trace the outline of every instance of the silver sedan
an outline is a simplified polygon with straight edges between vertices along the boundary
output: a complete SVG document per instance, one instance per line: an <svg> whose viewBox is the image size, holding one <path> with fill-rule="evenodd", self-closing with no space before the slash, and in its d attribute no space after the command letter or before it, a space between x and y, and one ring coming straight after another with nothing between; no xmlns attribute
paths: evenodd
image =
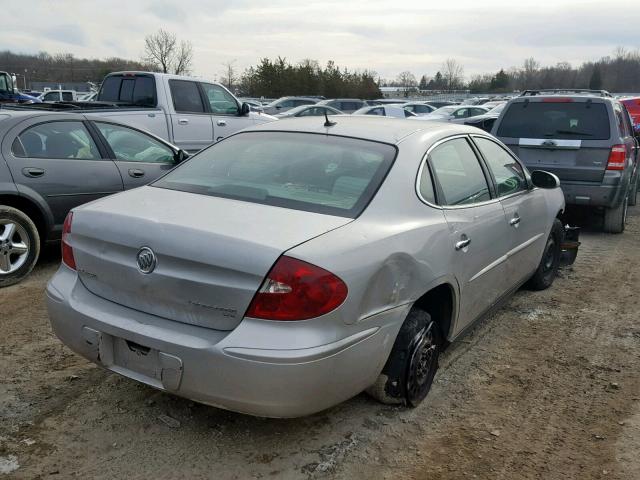
<svg viewBox="0 0 640 480"><path fill-rule="evenodd" d="M261 416L296 417L325 409L366 390L382 402L416 405L429 393L442 347L525 282L539 290L551 285L558 267L562 230L558 217L565 206L557 177L542 171L530 173L499 141L478 129L457 125L357 116L337 116L328 121L318 117L285 120L235 134L202 151L154 183L78 207L69 214L63 228L62 264L45 291L53 331L74 351L105 368L168 392L210 405Z"/></svg>

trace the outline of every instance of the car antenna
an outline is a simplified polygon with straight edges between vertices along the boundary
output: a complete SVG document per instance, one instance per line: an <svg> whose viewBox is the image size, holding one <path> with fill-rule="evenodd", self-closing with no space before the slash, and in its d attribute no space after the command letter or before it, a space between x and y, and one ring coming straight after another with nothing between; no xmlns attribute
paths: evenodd
<svg viewBox="0 0 640 480"><path fill-rule="evenodd" d="M330 127L336 125L337 122L333 121L330 121L328 117L327 110L325 109L324 113L325 117L325 121L324 126L326 127Z"/></svg>

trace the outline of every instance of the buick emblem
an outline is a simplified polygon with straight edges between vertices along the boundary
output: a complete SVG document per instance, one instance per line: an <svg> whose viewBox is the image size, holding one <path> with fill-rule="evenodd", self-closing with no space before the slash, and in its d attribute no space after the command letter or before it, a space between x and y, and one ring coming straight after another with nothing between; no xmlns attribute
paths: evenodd
<svg viewBox="0 0 640 480"><path fill-rule="evenodd" d="M137 264L139 269L142 273L147 274L151 273L155 268L157 264L157 260L155 254L150 248L146 247L142 247L139 251L137 255Z"/></svg>

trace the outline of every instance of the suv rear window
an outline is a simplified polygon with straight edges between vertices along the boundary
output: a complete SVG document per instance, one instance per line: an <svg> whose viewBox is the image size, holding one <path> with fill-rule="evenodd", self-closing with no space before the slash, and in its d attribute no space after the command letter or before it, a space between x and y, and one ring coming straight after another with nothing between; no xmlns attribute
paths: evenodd
<svg viewBox="0 0 640 480"><path fill-rule="evenodd" d="M543 138L585 140L607 140L610 136L609 119L606 104L597 102L522 102L518 101L511 104L505 112L497 133L498 137L529 138Z"/></svg>
<svg viewBox="0 0 640 480"><path fill-rule="evenodd" d="M156 106L156 91L154 78L146 75L125 76L119 75L113 75L106 78L103 83L97 99L98 101L117 102L122 102L141 106L152 107Z"/></svg>
<svg viewBox="0 0 640 480"><path fill-rule="evenodd" d="M355 218L362 212L377 190L392 164L396 154L396 148L390 145L371 141L328 135L321 135L291 132L249 132L232 136L215 144L192 158L152 185L158 187L312 212Z"/></svg>

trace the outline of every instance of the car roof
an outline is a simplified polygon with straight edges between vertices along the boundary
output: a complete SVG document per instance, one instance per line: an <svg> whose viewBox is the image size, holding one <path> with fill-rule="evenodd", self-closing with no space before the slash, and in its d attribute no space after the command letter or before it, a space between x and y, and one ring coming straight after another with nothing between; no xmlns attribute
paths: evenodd
<svg viewBox="0 0 640 480"><path fill-rule="evenodd" d="M330 127L324 127L325 117L301 117L294 119L282 119L276 122L270 122L244 130L244 132L257 131L275 131L326 134L350 137L393 144L397 144L407 137L419 132L430 133L436 133L444 130L451 135L460 134L479 133L478 129L462 125L434 122L411 122L404 119L376 116L359 116L346 115L331 118L336 123Z"/></svg>
<svg viewBox="0 0 640 480"><path fill-rule="evenodd" d="M568 93L566 94L542 94L531 96L520 96L512 98L508 103L523 102L553 102L554 100L559 103L563 103L559 100L566 98L571 99L572 102L582 102L605 103L611 103L619 101L612 97L598 96L586 93Z"/></svg>

